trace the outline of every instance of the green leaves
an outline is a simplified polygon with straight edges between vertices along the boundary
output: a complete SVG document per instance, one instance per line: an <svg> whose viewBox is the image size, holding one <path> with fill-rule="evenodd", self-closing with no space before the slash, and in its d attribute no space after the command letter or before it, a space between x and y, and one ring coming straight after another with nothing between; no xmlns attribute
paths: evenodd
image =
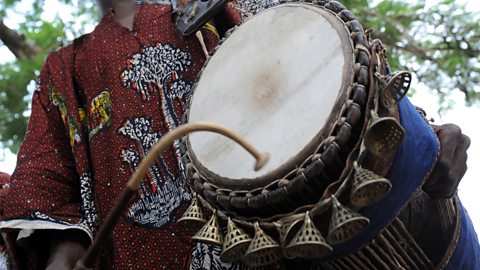
<svg viewBox="0 0 480 270"><path fill-rule="evenodd" d="M62 20L57 16L54 21L50 22L41 20L40 21L25 23L20 25L20 30L30 42L48 51L62 46L62 44L68 42L66 39L66 35L64 31L64 25Z"/></svg>
<svg viewBox="0 0 480 270"><path fill-rule="evenodd" d="M10 148L13 153L17 151L26 129L27 117L25 113L27 111L29 102L27 87L31 80L35 67L28 61L19 61L14 63L8 63L0 66L0 140L5 147Z"/></svg>
<svg viewBox="0 0 480 270"><path fill-rule="evenodd" d="M479 82L480 78L480 29L478 21L480 17L479 13L468 10L464 4L451 0L439 0L434 3L422 1L408 1L385 0L377 2L376 6L369 4L357 4L357 1L351 1L350 9L360 11L357 15L365 28L375 28L374 37L381 39L389 50L389 61L394 69L408 69L415 72L420 81L438 93L441 98L440 102L445 110L451 105L449 98L451 92L458 91L464 93L467 104L478 103L480 94Z"/></svg>

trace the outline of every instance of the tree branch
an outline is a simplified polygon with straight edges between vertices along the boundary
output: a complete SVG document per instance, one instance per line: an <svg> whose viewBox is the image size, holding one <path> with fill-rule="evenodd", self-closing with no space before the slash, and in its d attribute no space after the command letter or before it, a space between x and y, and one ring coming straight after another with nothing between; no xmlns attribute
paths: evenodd
<svg viewBox="0 0 480 270"><path fill-rule="evenodd" d="M434 63L438 61L435 58L431 57L427 54L425 50L419 48L414 46L410 46L408 45L412 45L408 43L404 46L399 45L397 42L392 40L388 38L382 38L382 42L386 45L391 48L395 48L399 50L403 51L417 57L417 58L430 61Z"/></svg>
<svg viewBox="0 0 480 270"><path fill-rule="evenodd" d="M24 36L11 29L3 23L3 19L0 18L0 39L9 50L14 54L17 59L24 60L24 59L29 60L33 60L38 54L41 50L40 47L31 44L27 42Z"/></svg>
<svg viewBox="0 0 480 270"><path fill-rule="evenodd" d="M398 42L386 39L381 41L392 47L394 47L412 54L424 60L436 61L431 57L429 56L423 48L416 43L414 38L406 32L404 28L400 23L389 17L374 11L370 9L363 9L362 11L366 14L380 18L383 20L405 38L407 42L406 46L401 46L396 43Z"/></svg>
<svg viewBox="0 0 480 270"><path fill-rule="evenodd" d="M437 61L426 52L429 51L443 51L452 50L471 58L480 57L480 50L473 48L469 42L469 41L462 37L462 41L463 41L467 44L467 48L462 48L459 41L456 37L454 42L450 42L446 40L446 37L443 37L444 39L443 45L440 45L427 48L422 48L415 40L412 35L408 34L401 23L398 22L391 17L381 14L370 9L363 9L362 11L371 16L375 16L380 18L387 24L397 31L401 35L405 38L406 42L404 46L398 44L397 42L387 38L383 38L382 41L391 47L393 47L411 54L421 59L435 62ZM475 40L476 36L475 36L470 40ZM451 30L450 32L455 32Z"/></svg>

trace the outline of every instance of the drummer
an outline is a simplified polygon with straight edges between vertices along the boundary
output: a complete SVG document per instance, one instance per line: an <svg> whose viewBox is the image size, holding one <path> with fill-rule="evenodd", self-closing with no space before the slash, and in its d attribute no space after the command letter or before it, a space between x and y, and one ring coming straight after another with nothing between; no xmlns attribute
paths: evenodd
<svg viewBox="0 0 480 270"><path fill-rule="evenodd" d="M94 31L77 39L70 45L50 54L42 69L32 103L32 113L26 137L18 155L19 160L9 189L0 198L0 229L9 229L10 236L18 239L17 243L29 243L20 247L27 256L26 260L20 260L25 268L71 269L84 253L95 234L95 230L105 217L142 157L161 136L179 125L194 79L205 60L202 44L211 50L216 44L220 35L211 23L202 29L203 41L192 38L184 40L177 37L171 18L171 6L164 3L138 5L132 0L98 0L97 4L103 16ZM98 269L243 269L244 266L220 262L219 248L190 242L191 236L200 228L179 226L175 223L191 200L191 196L185 189L180 156L181 149L174 145L153 165L138 195L115 229L112 238L99 253ZM445 154L447 166L440 167L428 183L427 190L441 197L455 189L464 172L467 143L455 139L462 135L459 129L441 129L439 138L450 145L460 145L453 155ZM239 19L239 14L232 12L231 20ZM152 68L158 66L163 68L159 71Z"/></svg>
<svg viewBox="0 0 480 270"><path fill-rule="evenodd" d="M71 269L82 255L94 236L95 229L104 218L142 157L161 136L179 125L192 84L206 58L202 45L211 50L217 43L219 34L210 22L201 30L202 40L196 38L180 39L171 18L171 7L165 0L155 4L138 4L133 0L98 0L97 4L103 16L94 31L75 40L72 44L50 54L42 69L32 103L32 112L25 140L18 155L18 164L12 176L11 188L1 198L0 229L14 229L18 243L28 242L27 260L20 260L26 268ZM229 269L231 264L222 265L218 260L218 250L200 245L193 245L190 238L199 228L181 227L176 222L190 202L191 196L186 190L180 163L180 148L173 146L153 165L131 207L121 220L113 233L113 237L99 253L98 269L199 269L208 263L220 269Z"/></svg>

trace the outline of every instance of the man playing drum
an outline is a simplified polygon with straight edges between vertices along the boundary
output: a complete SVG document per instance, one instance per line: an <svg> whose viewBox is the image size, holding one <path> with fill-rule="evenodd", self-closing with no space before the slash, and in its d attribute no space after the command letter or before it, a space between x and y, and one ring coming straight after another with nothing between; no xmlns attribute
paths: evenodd
<svg viewBox="0 0 480 270"><path fill-rule="evenodd" d="M209 51L216 45L220 36L213 24L209 22L201 28L202 38L179 38L171 18L172 6L166 1L153 1L159 3L138 5L134 0L98 0L98 5L104 16L94 31L77 39L70 45L50 54L42 69L32 103L32 113L27 134L18 156L18 162L8 190L0 195L0 228L15 245L15 262L19 268L71 269L82 256L130 176L148 151L163 135L179 126L187 106L190 102L194 81L205 61L205 46ZM97 269L249 269L242 262L224 262L220 260L221 247L191 241L191 237L199 230L200 226L185 226L175 223L185 211L193 196L187 186L183 170L183 147L177 142L164 152L149 170L138 193L116 226L111 238L98 252ZM466 169L466 152L470 141L455 125L435 127L441 144L439 160L423 186L426 193L434 199L451 199ZM228 5L218 29L228 29L242 17L263 8L264 4L246 1ZM312 268L351 269L347 267L338 268L337 257L331 262L312 264ZM406 208L408 217L420 216L430 210L418 209L413 205ZM264 267L288 268L288 259ZM410 233L417 237L425 232L420 228ZM400 111L411 108L402 101ZM427 231L438 226L425 223ZM417 219L411 218L411 226Z"/></svg>
<svg viewBox="0 0 480 270"><path fill-rule="evenodd" d="M18 155L18 164L13 174L10 188L1 198L0 227L20 243L29 244L18 248L18 257L23 251L28 253L27 259L19 262L21 268L71 269L84 252L94 235L95 228L99 225L141 159L163 134L177 127L180 123L193 81L205 60L202 44L194 37L185 40L179 37L171 18L171 5L165 1L152 4L139 4L132 0L96 1L103 17L93 32L77 39L70 45L50 54L43 67L32 102L32 113L26 138ZM178 146L172 146L152 167L131 207L119 223L112 238L99 253L98 269L200 269L204 260L220 269L224 268L216 259L216 249L193 244L189 237L197 230L193 227L181 227L175 222L191 200L191 195L187 192L181 171ZM212 24L202 27L203 43L210 49L215 46L219 36Z"/></svg>

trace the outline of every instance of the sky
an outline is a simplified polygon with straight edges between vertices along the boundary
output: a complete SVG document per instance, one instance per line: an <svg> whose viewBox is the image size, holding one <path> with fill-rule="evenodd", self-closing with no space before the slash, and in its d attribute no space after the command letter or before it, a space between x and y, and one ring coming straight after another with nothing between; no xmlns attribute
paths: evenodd
<svg viewBox="0 0 480 270"><path fill-rule="evenodd" d="M468 169L459 186L458 191L462 202L468 211L473 221L477 231L480 232L480 166L478 165L480 160L480 127L474 119L480 115L480 104L473 107L465 107L462 95L457 93L454 97L456 104L450 111L440 117L436 112L438 111L438 105L436 96L426 88L421 85L414 83L413 87L417 90L415 94L411 99L414 104L425 109L430 117L434 118L436 124L453 123L461 127L462 131L471 138L471 145L468 151ZM16 158L13 154L8 151L0 149L0 170L9 173L13 172ZM55 0L46 0L47 9L56 11L56 12L65 16L69 16L69 12L66 6L58 5ZM480 11L480 1L474 0L462 0L473 10ZM14 58L7 50L0 48L0 61ZM15 22L23 18L12 15L5 23ZM30 0L24 0L24 8L31 8ZM45 15L45 19L53 18L55 13ZM427 1L430 4L434 4L435 0ZM91 31L91 28L85 31Z"/></svg>

